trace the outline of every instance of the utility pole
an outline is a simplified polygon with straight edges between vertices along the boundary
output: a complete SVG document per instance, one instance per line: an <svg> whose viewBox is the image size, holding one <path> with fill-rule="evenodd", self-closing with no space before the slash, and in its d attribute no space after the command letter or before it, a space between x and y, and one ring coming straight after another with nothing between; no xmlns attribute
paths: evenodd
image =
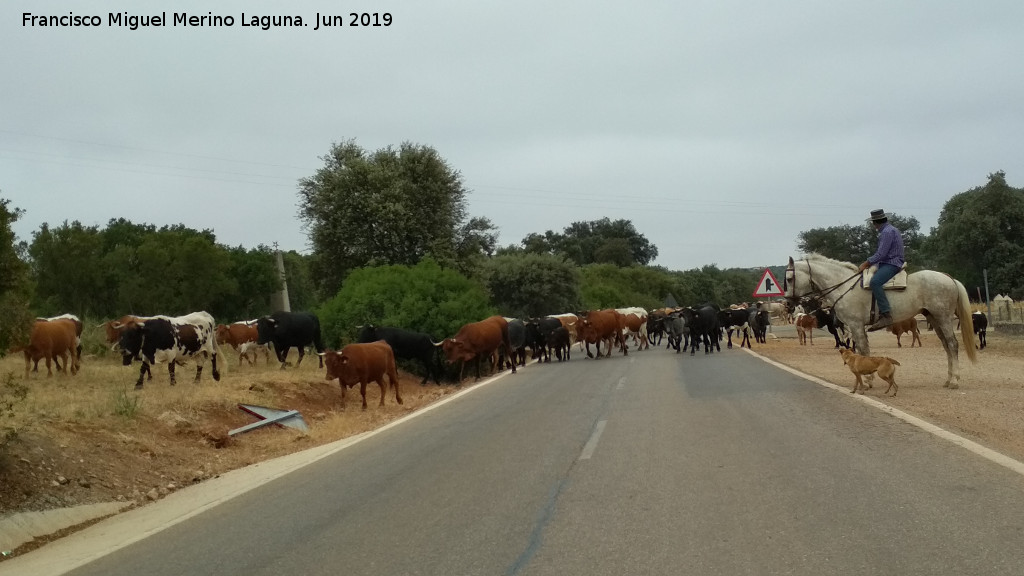
<svg viewBox="0 0 1024 576"><path fill-rule="evenodd" d="M287 279L282 255L278 247L277 241L273 244L275 253L275 262L282 285L281 290L271 295L271 306L272 312L283 311L290 312L290 304L287 285Z"/></svg>

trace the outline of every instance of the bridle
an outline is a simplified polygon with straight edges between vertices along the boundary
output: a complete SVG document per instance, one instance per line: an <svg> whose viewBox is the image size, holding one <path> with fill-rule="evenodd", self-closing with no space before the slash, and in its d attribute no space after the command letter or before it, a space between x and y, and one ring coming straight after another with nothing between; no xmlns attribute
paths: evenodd
<svg viewBox="0 0 1024 576"><path fill-rule="evenodd" d="M783 288L784 292L788 292L788 284L790 273L793 275L794 291L794 299L798 298L802 301L815 301L820 304L826 296L836 291L845 284L859 277L861 273L859 270L849 277L832 286L823 289L815 288L815 283L810 263L808 260L802 260L807 265L808 271L808 280L811 286L811 292L802 296L796 296L796 286L795 261L792 266L787 266ZM853 283L843 292L838 296L832 305L835 306L842 298L856 287L856 283Z"/></svg>

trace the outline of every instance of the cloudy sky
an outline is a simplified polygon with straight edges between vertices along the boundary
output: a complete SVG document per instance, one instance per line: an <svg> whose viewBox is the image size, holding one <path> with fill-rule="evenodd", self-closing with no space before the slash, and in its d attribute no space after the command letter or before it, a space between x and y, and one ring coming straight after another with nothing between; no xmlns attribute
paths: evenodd
<svg viewBox="0 0 1024 576"><path fill-rule="evenodd" d="M319 2L63 1L11 0L0 8L0 196L26 212L15 230L24 241L44 222L104 225L111 218L213 229L220 243L250 247L277 242L282 248L308 251L307 238L297 214L297 179L314 174L332 143L352 139L369 151L410 141L432 146L465 178L468 214L487 217L500 228L501 245L517 243L530 232L559 231L574 221L626 218L660 250L655 263L678 271L713 263L722 268L779 265L796 252L797 234L810 228L861 223L874 207L917 218L927 233L950 196L985 183L989 173L1003 169L1011 186L1024 186L1024 4L1018 0L955 1L637 1L626 3L517 1ZM131 28L109 24L109 12L135 15L186 13L234 17L234 26ZM100 27L31 27L33 16L100 16ZM307 26L269 29L241 25L254 16L301 16ZM391 14L390 27L349 27L349 12ZM316 14L344 16L345 26L314 30Z"/></svg>

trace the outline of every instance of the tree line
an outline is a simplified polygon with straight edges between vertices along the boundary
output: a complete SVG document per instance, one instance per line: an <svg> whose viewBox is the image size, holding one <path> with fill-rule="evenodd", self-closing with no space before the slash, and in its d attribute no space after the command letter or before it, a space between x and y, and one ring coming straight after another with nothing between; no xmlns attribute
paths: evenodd
<svg viewBox="0 0 1024 576"><path fill-rule="evenodd" d="M678 272L650 265L659 252L627 219L572 222L560 232L531 233L516 245L498 247L496 228L487 218L467 215L463 179L432 147L409 143L368 152L350 140L333 145L315 174L298 182L300 216L309 231L311 254L283 253L292 309L320 312L328 343L351 337L354 327L367 322L415 327L438 338L452 334L461 324L493 313L521 317L605 307L682 305L710 302L724 304L750 300L761 269L720 269L713 264ZM205 309L222 321L246 319L270 313L270 295L280 289L273 249L263 245L252 248L219 245L213 230L197 230L181 225L159 227L115 217L104 226L86 226L76 221L42 225L29 240L15 240L10 225L23 214L0 196L0 352L23 336L31 317L71 312L89 318L109 318L127 314L179 314ZM913 216L892 215L891 220L902 231L911 267L944 270L971 286L979 285L983 269L996 291L1024 297L1024 191L1007 186L1004 173L996 172L986 185L958 194L945 204L937 226L926 236ZM818 228L798 233L797 249L859 263L875 249L875 232L867 222L858 225Z"/></svg>

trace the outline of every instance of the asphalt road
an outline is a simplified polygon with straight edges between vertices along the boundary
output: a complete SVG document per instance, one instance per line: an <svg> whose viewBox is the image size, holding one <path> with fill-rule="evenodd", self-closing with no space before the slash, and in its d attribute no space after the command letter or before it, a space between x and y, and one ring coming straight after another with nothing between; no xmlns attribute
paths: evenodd
<svg viewBox="0 0 1024 576"><path fill-rule="evenodd" d="M70 572L76 576L239 575L505 575L610 576L637 575L1022 574L1024 566L1024 477L849 397L801 379L737 350L692 357L657 349L595 361L576 355L569 363L532 366L446 404Z"/></svg>

